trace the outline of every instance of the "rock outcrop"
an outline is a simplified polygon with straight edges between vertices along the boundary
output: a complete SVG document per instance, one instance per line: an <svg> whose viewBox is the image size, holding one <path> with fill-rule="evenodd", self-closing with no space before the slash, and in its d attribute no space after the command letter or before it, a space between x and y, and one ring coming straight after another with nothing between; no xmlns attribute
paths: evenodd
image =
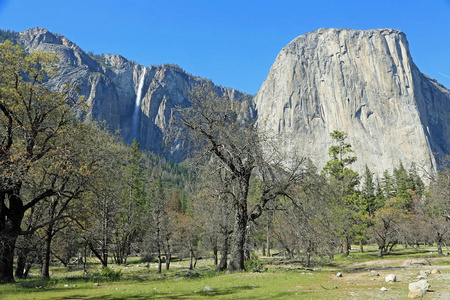
<svg viewBox="0 0 450 300"><path fill-rule="evenodd" d="M289 141L285 147L286 152L298 151L300 155L311 158L315 165L322 168L329 159L328 150L332 143L329 133L334 130L347 131L358 161L351 167L362 174L365 163L376 175L381 175L384 170L392 170L401 160L407 168L413 163L429 172L435 172L437 164L435 153L450 154L450 91L440 84L421 73L413 62L405 34L397 30L387 29L361 31L344 29L321 29L298 37L281 50L255 99L258 118L259 130L284 135Z"/></svg>
<svg viewBox="0 0 450 300"><path fill-rule="evenodd" d="M28 51L44 51L56 53L60 58L59 71L58 76L49 83L52 89L59 90L67 82L78 86L90 107L88 115L100 121L106 121L112 132L120 128L122 138L129 143L135 138L140 142L141 147L176 161L182 160L186 154L181 145L172 145L170 149L165 148L163 141L168 128L173 111L178 106L184 107L189 105L189 91L197 84L208 80L188 74L178 66L169 64L158 66L144 67L121 56L108 54L96 55L86 52L62 35L54 34L43 28L35 28L19 33L15 40ZM249 96L234 89L215 86L216 93L247 101L248 114L253 117L252 103ZM141 97L137 117L134 112L141 79L143 80L141 87ZM133 122L137 122L137 129L133 128Z"/></svg>

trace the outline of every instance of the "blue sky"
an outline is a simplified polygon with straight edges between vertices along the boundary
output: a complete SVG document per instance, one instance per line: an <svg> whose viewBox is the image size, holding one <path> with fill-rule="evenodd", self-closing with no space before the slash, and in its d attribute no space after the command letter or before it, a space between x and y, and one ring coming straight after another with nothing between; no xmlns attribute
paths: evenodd
<svg viewBox="0 0 450 300"><path fill-rule="evenodd" d="M0 0L0 28L21 31L35 27L42 27L65 36L87 51L118 54L145 66L172 63L177 64L191 74L211 79L217 84L235 88L254 95L266 77L279 51L292 40L298 36L320 28L332 27L359 29L392 28L402 30L407 34L413 59L421 71L450 88L450 0L391 0L369 1L356 0L348 1L321 0L309 1L280 0L276 1L258 0L205 0L111 1L87 0L69 1L59 0Z"/></svg>

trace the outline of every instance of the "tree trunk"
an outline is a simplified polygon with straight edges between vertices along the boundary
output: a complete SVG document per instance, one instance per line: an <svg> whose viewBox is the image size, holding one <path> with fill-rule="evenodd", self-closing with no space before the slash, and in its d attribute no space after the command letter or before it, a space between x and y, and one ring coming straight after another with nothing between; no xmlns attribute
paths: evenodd
<svg viewBox="0 0 450 300"><path fill-rule="evenodd" d="M378 248L378 256L380 259L383 255L383 252L384 246L379 245Z"/></svg>
<svg viewBox="0 0 450 300"><path fill-rule="evenodd" d="M269 225L269 220L267 223L266 233L266 237L267 251L267 256L269 257L271 256L270 249L270 237L269 228L270 230Z"/></svg>
<svg viewBox="0 0 450 300"><path fill-rule="evenodd" d="M80 267L83 263L83 255L81 251L79 251L77 257L77 266Z"/></svg>
<svg viewBox="0 0 450 300"><path fill-rule="evenodd" d="M393 247L397 244L396 243L392 243L392 244L389 249L389 253L392 252Z"/></svg>
<svg viewBox="0 0 450 300"><path fill-rule="evenodd" d="M167 247L166 252L166 260L165 262L166 266L166 270L169 270L171 261L172 251L169 240L171 239L167 237L166 238L166 243Z"/></svg>
<svg viewBox="0 0 450 300"><path fill-rule="evenodd" d="M244 241L245 241L244 250L244 261L247 261L249 258L250 260L250 248L251 250L250 241L251 243L250 234L250 229L251 223L247 222L246 231L246 235Z"/></svg>
<svg viewBox="0 0 450 300"><path fill-rule="evenodd" d="M310 267L311 257L311 252L308 250L306 254L306 260L305 267Z"/></svg>
<svg viewBox="0 0 450 300"><path fill-rule="evenodd" d="M194 266L193 265L194 254L193 251L193 246L190 244L189 252L190 256L190 264L189 269L192 270Z"/></svg>
<svg viewBox="0 0 450 300"><path fill-rule="evenodd" d="M313 249L312 244L310 239L308 242L308 246L306 250L306 267L310 267L311 257L311 253ZM300 257L300 250L298 250L298 253Z"/></svg>
<svg viewBox="0 0 450 300"><path fill-rule="evenodd" d="M438 236L437 241L437 247L438 255L443 255L442 246L442 238L439 234Z"/></svg>
<svg viewBox="0 0 450 300"><path fill-rule="evenodd" d="M13 269L13 265L15 245L17 238L17 234L11 233L7 234L1 233L0 236L0 283L9 283L14 282Z"/></svg>
<svg viewBox="0 0 450 300"><path fill-rule="evenodd" d="M51 243L53 236L53 224L52 224L50 225L49 225L46 231L46 235L44 247L44 253L43 262L41 270L41 276L45 278L50 278L49 271L51 255Z"/></svg>
<svg viewBox="0 0 450 300"><path fill-rule="evenodd" d="M171 261L171 255L169 252L166 257L166 263L165 261L166 266L166 270L169 270Z"/></svg>
<svg viewBox="0 0 450 300"><path fill-rule="evenodd" d="M18 236L21 232L21 225L24 214L24 209L22 201L18 195L21 187L20 185L10 192L0 191L0 284L14 282L14 270L13 266L14 262L14 254L16 243ZM9 207L6 211L6 206L5 201L8 193L9 199Z"/></svg>
<svg viewBox="0 0 450 300"><path fill-rule="evenodd" d="M360 251L362 253L364 253L364 250L362 240L359 241Z"/></svg>
<svg viewBox="0 0 450 300"><path fill-rule="evenodd" d="M108 239L106 233L104 233L102 240L101 250L102 262L104 262L104 267L106 267L108 263L108 255L109 257L108 248Z"/></svg>
<svg viewBox="0 0 450 300"><path fill-rule="evenodd" d="M229 236L225 229L223 240L223 244L221 250L221 257L220 264L217 266L216 271L223 271L227 269L227 267L228 261L227 263L228 257L228 242Z"/></svg>
<svg viewBox="0 0 450 300"><path fill-rule="evenodd" d="M15 272L15 277L21 279L25 279L25 270L27 258L26 251L22 250L21 249L18 253L17 264Z"/></svg>
<svg viewBox="0 0 450 300"><path fill-rule="evenodd" d="M91 242L88 242L87 244L92 253L99 259L102 265L102 268L106 268L107 266L108 261L103 259L102 253L97 251L94 246ZM86 256L85 259L86 261Z"/></svg>
<svg viewBox="0 0 450 300"><path fill-rule="evenodd" d="M292 259L293 257L292 249L291 251L289 248L285 247L285 254L289 257L287 258Z"/></svg>
<svg viewBox="0 0 450 300"><path fill-rule="evenodd" d="M217 246L214 246L213 251L214 261L214 265L217 266L218 264L218 251Z"/></svg>
<svg viewBox="0 0 450 300"><path fill-rule="evenodd" d="M344 255L347 256L349 255L349 244L348 237L346 234L343 238L342 243L342 250Z"/></svg>
<svg viewBox="0 0 450 300"><path fill-rule="evenodd" d="M88 275L87 268L86 269L87 259L87 247L88 247L86 243L84 246L84 252L83 267L83 273L84 275Z"/></svg>
<svg viewBox="0 0 450 300"><path fill-rule="evenodd" d="M161 252L159 248L158 251L158 273L160 274L162 270L162 265Z"/></svg>
<svg viewBox="0 0 450 300"><path fill-rule="evenodd" d="M23 275L23 279L26 279L28 275L29 271L31 268L33 264L33 260L30 262L29 260L26 264Z"/></svg>
<svg viewBox="0 0 450 300"><path fill-rule="evenodd" d="M230 263L228 267L228 271L244 270L244 258L245 242L247 231L247 218L248 220L247 211L247 205L246 200L241 202L244 202L239 204L236 213L235 217L235 221L233 235L233 240L231 250L231 254Z"/></svg>

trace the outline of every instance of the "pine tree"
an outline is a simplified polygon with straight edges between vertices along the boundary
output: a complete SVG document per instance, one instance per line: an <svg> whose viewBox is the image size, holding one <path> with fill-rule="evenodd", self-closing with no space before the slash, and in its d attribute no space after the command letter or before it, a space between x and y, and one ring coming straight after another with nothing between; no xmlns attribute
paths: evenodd
<svg viewBox="0 0 450 300"><path fill-rule="evenodd" d="M402 162L400 160L399 165L399 167L394 169L393 173L394 177L394 183L396 191L396 196L398 197L405 198L403 199L408 198L407 190L411 188L411 183L410 185L409 177L404 167Z"/></svg>
<svg viewBox="0 0 450 300"><path fill-rule="evenodd" d="M385 170L383 173L383 177L382 177L380 186L381 188L382 193L386 201L396 196L396 193L394 188L392 176L389 174L388 170Z"/></svg>
<svg viewBox="0 0 450 300"><path fill-rule="evenodd" d="M360 231L355 227L359 227L360 218L358 216L360 209L360 197L355 189L359 182L359 177L358 173L346 167L356 161L356 157L347 155L352 153L351 144L346 143L347 133L334 130L330 135L333 140L336 144L330 147L329 154L331 158L327 163L323 169L324 175L327 175L332 185L336 186L338 196L336 206L336 217L342 221L336 232L342 240L342 247L344 255L348 255L351 235L351 231Z"/></svg>
<svg viewBox="0 0 450 300"><path fill-rule="evenodd" d="M364 204L366 212L372 217L375 211L378 207L377 206L375 194L375 186L373 180L373 175L367 165L365 166L364 179L364 183L362 189L362 194L364 198Z"/></svg>
<svg viewBox="0 0 450 300"><path fill-rule="evenodd" d="M331 158L327 163L323 169L324 173L328 175L332 180L340 183L341 187L342 197L346 194L351 194L359 183L359 177L358 173L346 167L352 164L358 159L354 156L346 156L354 152L351 148L351 144L346 143L347 133L334 130L330 135L332 139L336 144L330 147L329 154Z"/></svg>

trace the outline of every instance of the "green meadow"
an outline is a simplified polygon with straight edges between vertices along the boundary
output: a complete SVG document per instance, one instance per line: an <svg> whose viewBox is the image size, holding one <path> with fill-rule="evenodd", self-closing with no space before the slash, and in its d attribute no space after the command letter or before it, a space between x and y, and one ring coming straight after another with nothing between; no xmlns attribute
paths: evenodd
<svg viewBox="0 0 450 300"><path fill-rule="evenodd" d="M422 247L417 250L411 248L405 249L395 248L393 252L379 259L375 250L369 247L365 253L352 251L349 256L337 255L333 261L315 261L313 268L304 268L299 261L282 258L259 258L263 265L261 272L251 272L231 273L214 271L213 260L209 259L199 260L195 269L189 270L189 261L177 261L172 263L170 269L158 274L156 263L142 263L140 258L133 258L124 266L111 265L111 272L107 274L101 271L100 264L92 260L87 266L87 275L81 266L68 268L55 266L51 268L51 279L45 280L37 276L40 270L32 269L31 278L0 286L0 299L200 299L204 298L223 299L397 299L407 299L409 282L416 281L419 270L439 269L441 273L429 275L427 279L431 285L430 290L422 299L450 299L450 289L448 285L450 278L450 257L437 255L435 247ZM397 282L385 283L385 276L394 273L397 277ZM343 277L336 277L336 272L342 272ZM370 274L374 270L379 276ZM383 286L387 291L380 291Z"/></svg>

